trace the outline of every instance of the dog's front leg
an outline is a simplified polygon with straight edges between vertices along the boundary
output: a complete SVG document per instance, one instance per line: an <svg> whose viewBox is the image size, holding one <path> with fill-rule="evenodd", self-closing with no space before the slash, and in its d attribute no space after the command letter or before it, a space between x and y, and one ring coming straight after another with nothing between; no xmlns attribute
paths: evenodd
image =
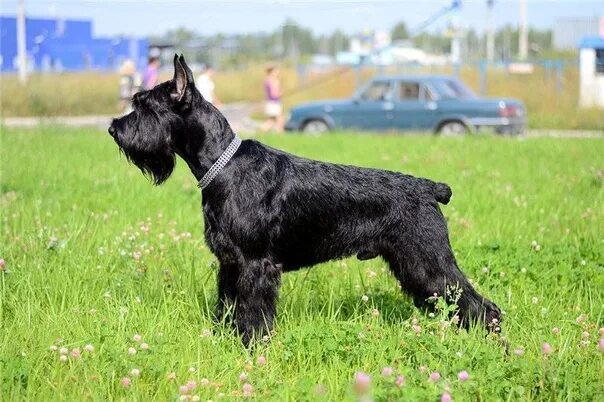
<svg viewBox="0 0 604 402"><path fill-rule="evenodd" d="M237 284L237 297L235 313L236 328L242 337L243 343L247 346L254 337L259 337L272 329L273 321L276 311L276 304L281 273L281 267L268 259L247 261L245 266L241 268Z"/></svg>
<svg viewBox="0 0 604 402"><path fill-rule="evenodd" d="M237 284L239 277L239 268L237 264L221 262L219 271L217 277L217 282L218 298L215 315L216 322L221 323L225 319L225 315L234 307L237 294Z"/></svg>

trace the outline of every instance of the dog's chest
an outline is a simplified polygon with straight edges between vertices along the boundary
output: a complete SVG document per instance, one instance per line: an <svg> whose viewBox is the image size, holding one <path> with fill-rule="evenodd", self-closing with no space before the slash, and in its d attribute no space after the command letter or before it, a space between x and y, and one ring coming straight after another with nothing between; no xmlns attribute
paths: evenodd
<svg viewBox="0 0 604 402"><path fill-rule="evenodd" d="M204 234L206 242L210 250L218 257L225 253L231 253L234 249L239 250L243 249L257 241L257 233L255 230L258 226L256 222L251 222L245 217L232 213L232 208L225 207L225 203L218 206L213 205L209 202L203 204L202 208L204 221Z"/></svg>

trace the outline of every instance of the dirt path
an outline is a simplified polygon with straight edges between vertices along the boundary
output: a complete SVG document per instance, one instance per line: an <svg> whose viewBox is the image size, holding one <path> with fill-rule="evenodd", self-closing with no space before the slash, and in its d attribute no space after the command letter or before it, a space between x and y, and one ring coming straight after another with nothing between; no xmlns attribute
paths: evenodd
<svg viewBox="0 0 604 402"><path fill-rule="evenodd" d="M77 127L91 126L105 129L108 127L113 116L105 115L98 115L94 116L68 116L46 117L10 117L2 119L2 125L9 127L33 127L43 124L56 124ZM250 103L234 103L223 105L220 109L227 119L235 132L246 133L252 133L258 131L259 123L251 119L252 113L257 106ZM527 138L549 137L556 138L604 138L604 129L600 131L594 130L564 130L542 129L531 129L527 131Z"/></svg>
<svg viewBox="0 0 604 402"><path fill-rule="evenodd" d="M112 118L117 116L105 115L95 115L93 116L65 116L43 117L8 117L2 119L2 125L9 127L34 127L40 125L54 124L78 127L97 127L103 129L108 128ZM258 124L250 118L254 107L254 104L242 103L224 104L220 109L227 119L235 132L253 132L257 130Z"/></svg>

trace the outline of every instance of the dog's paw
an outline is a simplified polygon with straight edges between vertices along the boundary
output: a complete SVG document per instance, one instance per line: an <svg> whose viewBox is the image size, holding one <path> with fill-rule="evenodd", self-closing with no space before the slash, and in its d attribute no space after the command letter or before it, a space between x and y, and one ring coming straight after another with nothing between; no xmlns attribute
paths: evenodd
<svg viewBox="0 0 604 402"><path fill-rule="evenodd" d="M488 303L490 304L486 307L485 316L485 324L487 328L490 332L499 333L501 332L501 324L502 318L500 309L493 303Z"/></svg>

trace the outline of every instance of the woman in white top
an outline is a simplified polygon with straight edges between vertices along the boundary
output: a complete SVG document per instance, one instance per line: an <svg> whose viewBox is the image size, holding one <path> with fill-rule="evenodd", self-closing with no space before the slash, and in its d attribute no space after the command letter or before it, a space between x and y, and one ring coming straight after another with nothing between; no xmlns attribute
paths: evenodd
<svg viewBox="0 0 604 402"><path fill-rule="evenodd" d="M217 97L215 93L215 84L212 78L214 74L214 70L211 66L206 66L204 70L196 82L196 86L205 100L217 106L221 105L220 101Z"/></svg>

